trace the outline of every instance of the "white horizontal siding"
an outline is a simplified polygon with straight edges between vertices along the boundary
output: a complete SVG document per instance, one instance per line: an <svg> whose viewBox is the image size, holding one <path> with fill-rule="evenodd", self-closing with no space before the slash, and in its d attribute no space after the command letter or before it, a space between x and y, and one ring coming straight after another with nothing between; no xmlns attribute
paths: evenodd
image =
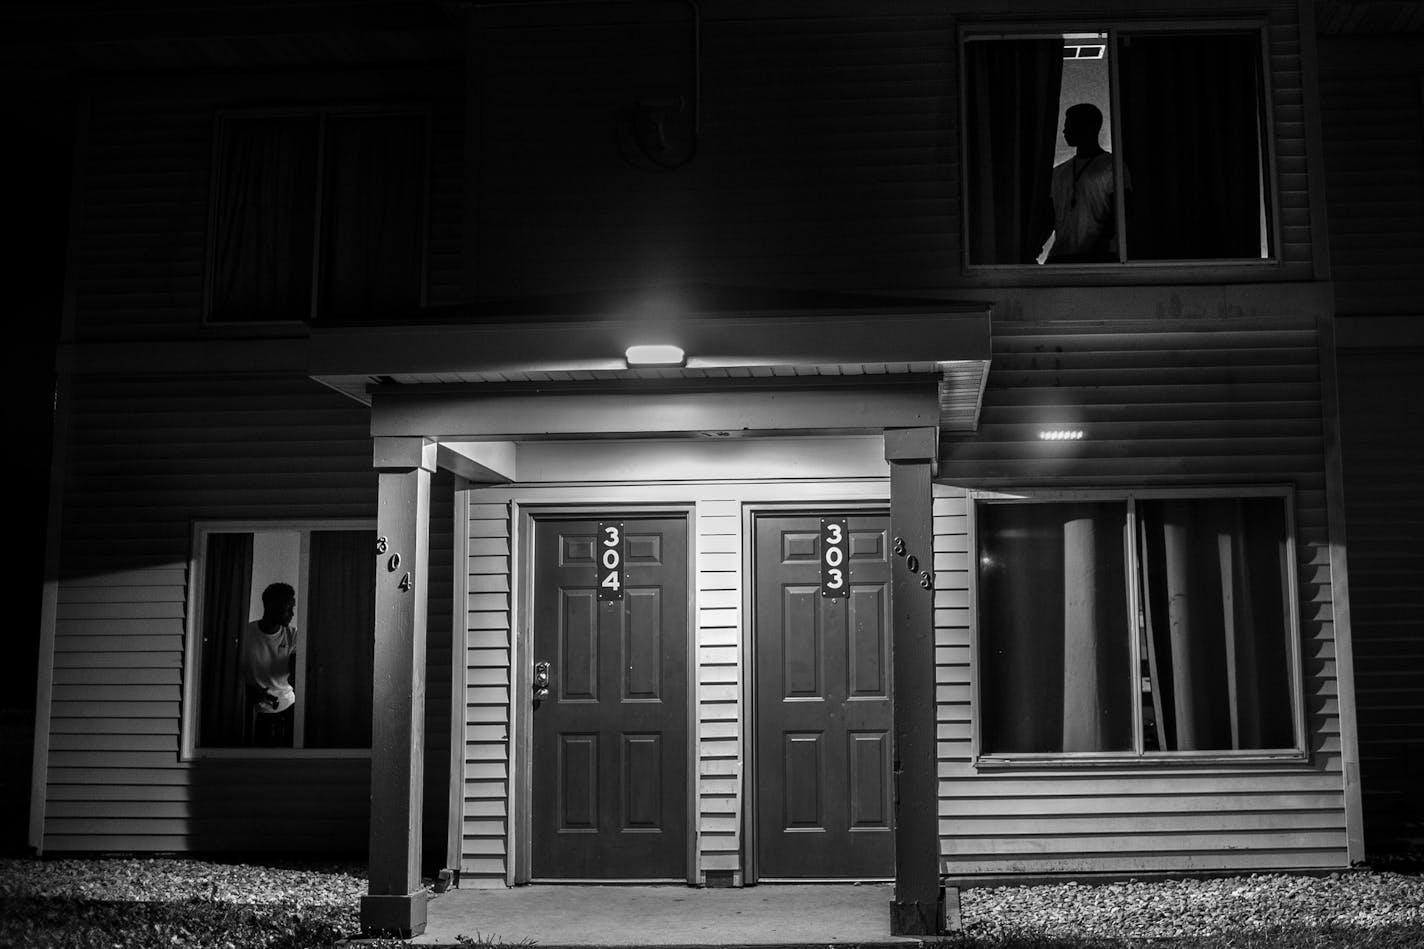
<svg viewBox="0 0 1424 949"><path fill-rule="evenodd" d="M1347 861L1325 507L1317 354L1313 323L1285 320L1273 323L999 325L995 329L995 352L978 436L946 442L934 503L936 586L936 664L941 853L944 872L953 876L1022 873L1341 867ZM966 520L968 487L1117 487L1291 482L1296 488L1296 535L1308 759L1305 764L977 769L970 756L975 714L971 702L969 583L973 549ZM1044 420L1070 419L1087 433L1081 442L1048 444L1035 437Z"/></svg>

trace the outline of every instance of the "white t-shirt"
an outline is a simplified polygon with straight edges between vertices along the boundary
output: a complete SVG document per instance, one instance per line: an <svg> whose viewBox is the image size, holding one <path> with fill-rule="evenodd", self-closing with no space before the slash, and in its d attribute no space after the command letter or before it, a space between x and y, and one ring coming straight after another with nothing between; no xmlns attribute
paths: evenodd
<svg viewBox="0 0 1424 949"><path fill-rule="evenodd" d="M264 691L277 700L275 706L258 702L257 709L263 713L278 713L290 708L295 700L295 692L290 680L290 656L296 650L297 632L295 626L281 626L270 633L263 632L258 621L252 621L244 630L241 653L242 673L247 684Z"/></svg>

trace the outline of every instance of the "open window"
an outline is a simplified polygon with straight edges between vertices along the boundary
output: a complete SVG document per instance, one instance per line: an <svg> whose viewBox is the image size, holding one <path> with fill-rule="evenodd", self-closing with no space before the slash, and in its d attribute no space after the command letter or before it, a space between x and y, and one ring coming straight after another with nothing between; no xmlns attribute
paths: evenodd
<svg viewBox="0 0 1424 949"><path fill-rule="evenodd" d="M966 33L963 58L967 262L974 266L1056 266L1152 263L1257 261L1272 258L1274 238L1266 90L1260 30L1240 27L1178 29L1113 27L1079 32Z"/></svg>
<svg viewBox="0 0 1424 949"><path fill-rule="evenodd" d="M419 306L423 279L423 241L426 182L426 116L420 112L361 112L234 113L220 116L217 127L211 208L208 322L228 324L322 320L363 321L403 317Z"/></svg>
<svg viewBox="0 0 1424 949"><path fill-rule="evenodd" d="M265 754L282 748L369 750L371 732L374 635L374 529L351 521L200 524L196 530L194 568L192 572L185 727L192 750L261 748ZM274 643L266 655L273 677L292 687L289 699L264 707L266 682L254 683L250 671L267 589L274 583L288 584L295 592L295 612L280 634L267 630Z"/></svg>
<svg viewBox="0 0 1424 949"><path fill-rule="evenodd" d="M1191 493L1037 498L981 497L975 501L978 734L980 761L1092 757L1160 759L1246 755L1299 758L1303 753L1292 534L1287 493Z"/></svg>

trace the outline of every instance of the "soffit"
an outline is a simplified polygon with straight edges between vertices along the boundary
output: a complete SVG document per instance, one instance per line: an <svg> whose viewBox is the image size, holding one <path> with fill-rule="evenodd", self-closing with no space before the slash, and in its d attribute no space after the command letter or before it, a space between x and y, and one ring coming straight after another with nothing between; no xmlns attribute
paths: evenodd
<svg viewBox="0 0 1424 949"><path fill-rule="evenodd" d="M423 389L422 398L442 392L459 399L477 393L583 386L590 392L635 394L659 385L715 391L781 387L790 384L840 390L883 383L933 384L937 389L940 429L959 433L976 429L990 354L990 307L975 303L871 305L867 298L846 296L808 308L764 308L754 311L654 310L618 318L530 317L409 327L314 328L311 334L309 376L356 400L370 405L373 391ZM678 344L687 354L685 366L629 369L622 356L628 345L651 342Z"/></svg>

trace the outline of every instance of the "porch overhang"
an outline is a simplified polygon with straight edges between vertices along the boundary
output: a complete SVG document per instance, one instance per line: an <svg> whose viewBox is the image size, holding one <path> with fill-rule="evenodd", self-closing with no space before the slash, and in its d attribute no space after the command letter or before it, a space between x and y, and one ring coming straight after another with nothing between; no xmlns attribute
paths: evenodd
<svg viewBox="0 0 1424 949"><path fill-rule="evenodd" d="M891 427L933 426L942 432L975 431L990 357L990 307L986 304L952 304L699 314L654 319L645 314L607 319L563 317L509 318L462 325L317 328L311 332L308 372L314 379L373 408L373 436L424 436L442 441L724 433L869 432ZM630 369L623 356L630 345L673 344L687 353L684 366Z"/></svg>

